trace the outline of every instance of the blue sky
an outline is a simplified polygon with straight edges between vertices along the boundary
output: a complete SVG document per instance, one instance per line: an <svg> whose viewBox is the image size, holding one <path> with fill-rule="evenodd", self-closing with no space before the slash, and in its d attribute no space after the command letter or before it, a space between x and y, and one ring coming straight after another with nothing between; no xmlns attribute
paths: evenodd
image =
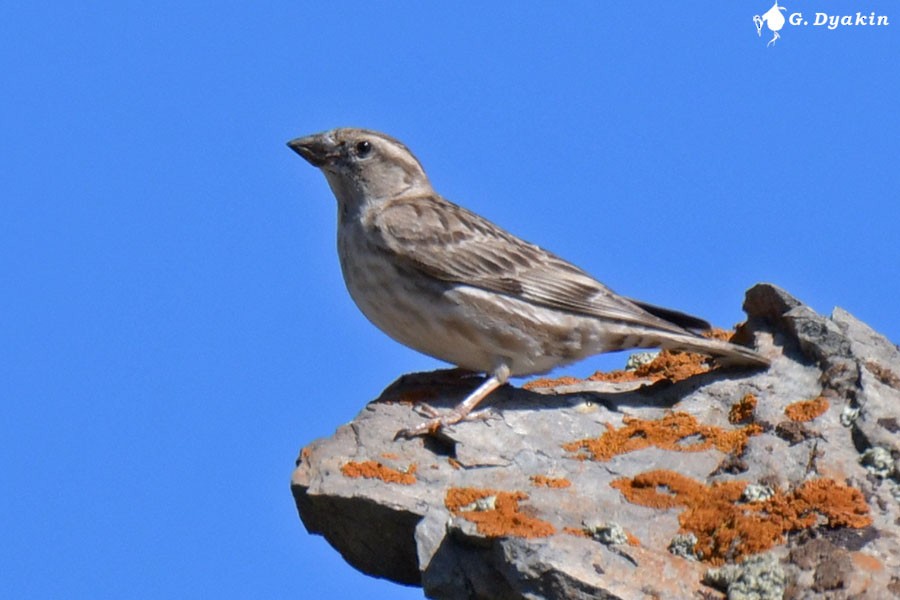
<svg viewBox="0 0 900 600"><path fill-rule="evenodd" d="M743 291L758 281L776 282L822 313L840 305L895 341L900 341L900 110L900 7L889 0L789 2L785 14L878 12L890 18L888 27L784 27L774 47L756 33L752 17L769 9L767 0L733 2L421 3L202 3L162 2L29 3L1 10L0 41L2 160L0 164L0 258L4 280L0 318L0 462L3 496L0 506L0 596L11 598L344 598L418 598L421 592L357 574L321 539L304 532L288 489L293 462L301 446L335 431L400 374L442 365L396 344L364 320L344 290L335 251L335 203L322 176L284 146L293 137L346 124L380 129L402 139L418 155L440 193L576 263L621 293L700 315L723 327L740 321ZM592 359L558 373L581 375L622 364L622 355Z"/></svg>

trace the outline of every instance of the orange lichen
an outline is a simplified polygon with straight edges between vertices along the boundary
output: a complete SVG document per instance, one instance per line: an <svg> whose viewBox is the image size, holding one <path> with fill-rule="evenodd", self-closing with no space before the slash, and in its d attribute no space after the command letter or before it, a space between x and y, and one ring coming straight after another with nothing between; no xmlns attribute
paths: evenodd
<svg viewBox="0 0 900 600"><path fill-rule="evenodd" d="M535 475L530 477L531 482L537 487L562 488L567 488L571 486L571 482L564 478L553 478L543 475Z"/></svg>
<svg viewBox="0 0 900 600"><path fill-rule="evenodd" d="M615 370L607 372L598 371L585 379L580 379L568 376L556 378L544 378L531 381L524 385L524 389L534 389L577 384L586 381L598 381L614 383L642 381L653 383L665 379L674 383L699 373L706 373L709 369L706 363L708 358L702 355L687 352L663 350L651 361L632 370Z"/></svg>
<svg viewBox="0 0 900 600"><path fill-rule="evenodd" d="M787 417L791 420L797 422L807 422L812 420L826 412L829 408L829 404L828 400L821 396L812 400L796 402L787 406L784 411Z"/></svg>
<svg viewBox="0 0 900 600"><path fill-rule="evenodd" d="M757 404L757 398L752 394L747 393L740 401L736 403L730 408L728 418L729 422L733 424L739 424L752 422L754 417L754 411Z"/></svg>
<svg viewBox="0 0 900 600"><path fill-rule="evenodd" d="M715 564L737 560L747 555L762 552L781 542L785 533L824 524L830 527L865 527L871 524L867 505L860 491L829 479L809 480L787 494L778 490L767 500L741 503L741 497L748 481L716 482L709 486L672 471L659 470L644 473L632 478L619 479L610 484L634 504L662 509L685 507L678 519L682 530L693 533L697 539L695 551L702 560Z"/></svg>
<svg viewBox="0 0 900 600"><path fill-rule="evenodd" d="M556 378L539 378L525 383L522 388L528 390L568 385L573 385L579 383L585 380L574 377L568 376Z"/></svg>
<svg viewBox="0 0 900 600"><path fill-rule="evenodd" d="M582 528L564 527L562 531L567 534L578 537L589 538L592 536Z"/></svg>
<svg viewBox="0 0 900 600"><path fill-rule="evenodd" d="M400 458L398 454L386 452L380 454L380 456L388 460L397 460Z"/></svg>
<svg viewBox="0 0 900 600"><path fill-rule="evenodd" d="M708 357L698 354L673 350L663 350L651 361L636 368L633 372L636 377L642 379L649 379L655 382L664 379L674 383L688 378L694 375L709 372Z"/></svg>
<svg viewBox="0 0 900 600"><path fill-rule="evenodd" d="M580 453L579 458L590 458L594 460L605 461L615 456L653 446L666 450L685 452L696 452L715 448L723 452L741 454L749 438L760 433L762 429L759 425L753 424L739 429L729 430L699 423L695 417L684 412L669 413L659 420L644 420L625 416L623 428L617 429L607 424L607 431L599 437L579 440L563 445L564 449L571 452L585 451L589 454ZM700 438L695 440L689 439L693 437Z"/></svg>
<svg viewBox="0 0 900 600"><path fill-rule="evenodd" d="M709 371L709 357L703 354L674 350L662 350L653 360L629 371L619 370L606 373L598 372L588 378L589 380L615 382L643 380L648 379L654 382L662 380L667 380L673 383ZM711 329L703 333L704 337L728 341L734 333L721 329Z"/></svg>
<svg viewBox="0 0 900 600"><path fill-rule="evenodd" d="M456 459L452 457L448 457L447 460L448 464L455 470L460 470L458 469L462 468L462 464Z"/></svg>
<svg viewBox="0 0 900 600"><path fill-rule="evenodd" d="M818 523L817 514L826 519L828 527L842 527L861 528L870 525L872 521L868 514L868 506L861 492L857 489L824 478L807 481L794 491L790 497L794 499L794 508L797 518L808 528Z"/></svg>
<svg viewBox="0 0 900 600"><path fill-rule="evenodd" d="M405 472L400 471L386 466L378 462L372 460L361 462L348 462L341 467L341 471L344 476L354 478L360 478L379 479L388 483L395 483L405 485L413 485L416 481L415 473L417 469L417 464L411 464Z"/></svg>
<svg viewBox="0 0 900 600"><path fill-rule="evenodd" d="M736 334L736 331L729 331L724 329L718 328L712 328L702 333L703 337L711 339L715 339L723 341L732 341Z"/></svg>
<svg viewBox="0 0 900 600"><path fill-rule="evenodd" d="M608 372L596 372L585 380L567 376L556 378L542 378L528 382L523 387L527 389L534 389L578 384L584 381L599 381L615 383L639 381L648 381L652 383L662 380L667 380L673 383L709 371L709 357L699 354L675 350L662 350L653 360L632 370L615 370ZM734 333L721 329L712 329L702 334L706 337L728 341L733 337Z"/></svg>
<svg viewBox="0 0 900 600"><path fill-rule="evenodd" d="M520 509L518 502L529 497L522 492L508 492L489 489L469 488L449 488L445 498L445 506L455 515L475 523L479 532L488 537L522 537L526 538L545 537L557 532L551 524L525 514ZM494 497L493 507L481 510L474 507L478 500Z"/></svg>
<svg viewBox="0 0 900 600"><path fill-rule="evenodd" d="M619 369L606 372L598 371L586 378L586 381L595 381L611 383L619 383L641 381L653 383L662 378L651 375L646 376L638 375L636 370L627 370Z"/></svg>

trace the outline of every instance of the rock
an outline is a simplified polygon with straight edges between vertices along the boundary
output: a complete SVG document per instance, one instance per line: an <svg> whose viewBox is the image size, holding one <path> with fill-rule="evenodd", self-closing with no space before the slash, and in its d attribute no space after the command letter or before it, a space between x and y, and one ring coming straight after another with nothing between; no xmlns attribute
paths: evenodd
<svg viewBox="0 0 900 600"><path fill-rule="evenodd" d="M487 413L429 439L395 439L396 432L422 422L414 404L423 399L438 409L450 408L478 383L443 373L404 376L331 437L314 441L302 450L291 484L302 521L309 532L323 535L351 565L368 574L422 587L430 598L716 598L891 598L900 590L900 473L900 349L840 308L825 318L775 286L761 283L748 291L744 305L748 318L734 338L752 343L773 361L768 371L742 371L710 367L702 357L666 352L633 370L597 375L583 381L570 378L530 382L525 390L506 385L486 400Z"/></svg>

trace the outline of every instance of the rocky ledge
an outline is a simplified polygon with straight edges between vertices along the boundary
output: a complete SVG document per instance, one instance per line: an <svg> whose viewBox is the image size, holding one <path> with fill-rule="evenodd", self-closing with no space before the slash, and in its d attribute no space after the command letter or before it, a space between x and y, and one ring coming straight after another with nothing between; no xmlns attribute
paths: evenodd
<svg viewBox="0 0 900 600"><path fill-rule="evenodd" d="M748 318L734 336L751 342L773 361L770 369L751 372L717 368L698 355L666 352L633 370L594 375L586 380L536 380L519 389L508 385L489 397L484 418L462 423L436 438L394 439L397 431L421 423L417 401L442 409L456 404L478 381L431 373L402 377L331 438L316 440L302 449L291 484L302 521L309 532L322 535L350 564L367 574L421 587L430 598L626 598L900 598L900 468L900 349L840 308L825 318L773 285L760 284L748 291L744 305Z"/></svg>

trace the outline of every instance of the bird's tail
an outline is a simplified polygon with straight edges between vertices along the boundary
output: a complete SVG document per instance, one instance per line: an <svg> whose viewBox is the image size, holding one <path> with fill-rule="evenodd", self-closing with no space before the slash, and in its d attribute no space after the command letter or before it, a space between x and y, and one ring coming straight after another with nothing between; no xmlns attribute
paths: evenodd
<svg viewBox="0 0 900 600"><path fill-rule="evenodd" d="M689 351L709 355L715 357L719 365L726 366L767 367L771 364L770 360L755 351L748 348L718 339L687 335L676 335L662 340L659 346L664 349Z"/></svg>

